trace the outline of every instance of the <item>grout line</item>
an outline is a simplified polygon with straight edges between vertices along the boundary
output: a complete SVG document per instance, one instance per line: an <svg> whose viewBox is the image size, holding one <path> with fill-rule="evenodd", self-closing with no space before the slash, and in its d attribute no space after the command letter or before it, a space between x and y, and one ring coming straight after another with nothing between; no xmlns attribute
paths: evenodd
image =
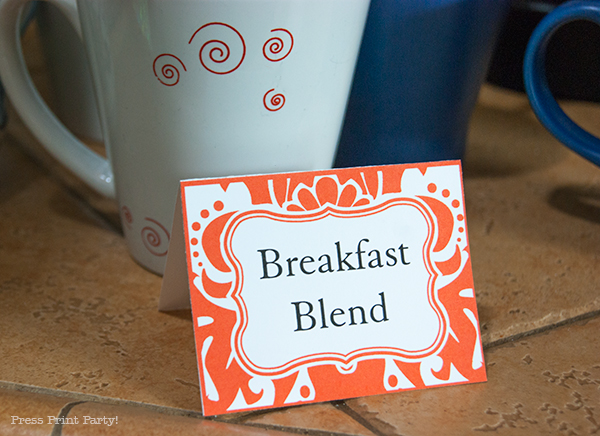
<svg viewBox="0 0 600 436"><path fill-rule="evenodd" d="M483 345L483 349L486 350L511 342L519 340L523 338L540 334L568 325L576 323L580 321L588 320L593 318L600 317L600 309L595 311L589 312L551 324L524 332L503 338Z"/></svg>
<svg viewBox="0 0 600 436"><path fill-rule="evenodd" d="M244 415L235 417L230 421L227 422L241 424L245 424L247 420L260 417L267 414L271 413L275 410L280 411L285 411L289 409L295 407L293 406L289 407L283 407L275 409L263 409L251 411Z"/></svg>
<svg viewBox="0 0 600 436"><path fill-rule="evenodd" d="M78 401L76 402L72 402L67 404L61 409L50 434L50 436L61 436L63 423L68 414L72 408L79 404L85 403L85 401Z"/></svg>
<svg viewBox="0 0 600 436"><path fill-rule="evenodd" d="M378 429L368 420L346 404L345 401L336 401L331 403L334 407L344 413L377 436L386 436Z"/></svg>
<svg viewBox="0 0 600 436"><path fill-rule="evenodd" d="M238 425L244 425L249 427L258 428L266 430L271 430L290 433L295 434L300 434L310 436L356 436L346 433L331 432L324 430L309 429L297 427L291 427L268 424L244 423L246 424L235 424ZM377 436L380 436L380 433L376 433Z"/></svg>
<svg viewBox="0 0 600 436"><path fill-rule="evenodd" d="M297 407L301 407L301 405L294 406L275 409L264 409L251 412L247 415L240 417L234 421L229 421L232 423L262 428L269 430L277 430L309 435L319 436L323 435L334 436L349 436L345 433L331 432L323 430L310 429L282 426L269 424L251 423L246 422L250 419L256 418L271 413L275 410L282 411ZM332 401L328 403L345 414L360 425L370 431L376 436L385 436L372 426L368 421L344 404L343 401ZM339 407L339 404L343 404L344 407ZM348 410L343 409L345 406Z"/></svg>
<svg viewBox="0 0 600 436"><path fill-rule="evenodd" d="M228 424L286 432L293 434L301 434L309 436L353 436L346 433L331 432L320 430L264 424L257 424L244 422L248 415L239 416L229 420L219 416L204 416L199 412L131 401L71 392L14 383L10 382L0 381L0 389L12 390L43 395L48 395L79 400L67 404L60 410L58 418L66 418L71 409L78 404L87 403L96 403L122 406L139 407L158 413L174 416L179 416L212 421ZM333 401L332 405L344 412L368 430L378 436L385 436L376 429L367 421L347 406L348 411L341 408ZM62 423L55 423L50 436L61 436L62 428ZM248 414L254 416L270 413L274 409L267 409Z"/></svg>
<svg viewBox="0 0 600 436"><path fill-rule="evenodd" d="M332 432L321 430L265 424L243 422L247 415L228 420L212 416L205 417L199 412L142 403L126 400L121 400L87 394L82 394L46 388L0 381L0 389L12 390L43 395L49 395L75 399L79 397L79 401L70 402L61 409L57 417L59 421L55 423L49 436L61 436L63 423L71 409L77 405L85 403L93 403L137 407L172 416L180 416L217 422L224 424L257 428L310 436L355 436L347 433ZM362 417L357 414L359 423L378 436L385 436L372 427L367 421L364 426ZM275 409L266 409L249 414L255 416L272 412ZM350 415L354 418L351 414L356 412L351 411ZM338 405L331 403L336 407Z"/></svg>
<svg viewBox="0 0 600 436"><path fill-rule="evenodd" d="M0 389L3 389L36 394L45 395L71 399L82 402L89 402L109 405L137 407L155 412L174 416L178 416L207 419L211 419L211 417L204 417L201 412L197 411L165 406L161 406L153 404L96 395L80 393L36 386L10 382L0 381Z"/></svg>

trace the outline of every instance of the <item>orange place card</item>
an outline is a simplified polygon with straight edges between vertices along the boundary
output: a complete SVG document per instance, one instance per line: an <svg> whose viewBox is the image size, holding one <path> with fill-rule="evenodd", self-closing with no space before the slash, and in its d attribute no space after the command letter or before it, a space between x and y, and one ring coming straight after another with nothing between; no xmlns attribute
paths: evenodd
<svg viewBox="0 0 600 436"><path fill-rule="evenodd" d="M191 302L204 415L211 415L334 400L486 380L475 299L466 224L460 161L425 163L181 181L181 229L174 228L159 308L166 311ZM187 275L184 269L183 255L187 256Z"/></svg>

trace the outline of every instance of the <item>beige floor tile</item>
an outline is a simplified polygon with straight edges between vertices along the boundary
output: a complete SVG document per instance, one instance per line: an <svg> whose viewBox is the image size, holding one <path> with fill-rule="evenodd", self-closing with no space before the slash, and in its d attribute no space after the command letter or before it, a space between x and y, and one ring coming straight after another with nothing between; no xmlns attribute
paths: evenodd
<svg viewBox="0 0 600 436"><path fill-rule="evenodd" d="M156 311L161 278L140 268L130 258L121 235L113 230L15 149L12 144L4 142L0 148L0 260L0 329L3 333L0 366L0 380L74 392L125 399L200 411L200 400L190 312L165 314Z"/></svg>
<svg viewBox="0 0 600 436"><path fill-rule="evenodd" d="M169 434L174 434L182 436L192 435L205 436L273 436L284 435L289 433L263 429L249 426L230 424L197 418L162 414L142 407L124 406L116 406L93 403L85 403L74 406L63 422L61 436L98 436L102 435L127 436L161 436Z"/></svg>
<svg viewBox="0 0 600 436"><path fill-rule="evenodd" d="M563 327L488 350L485 354L489 381L483 384L440 388L351 400L346 403L377 427L382 434L410 436L431 435L480 435L492 433L498 435L587 435L600 434L600 340L598 334L600 330L600 317L589 321Z"/></svg>
<svg viewBox="0 0 600 436"><path fill-rule="evenodd" d="M279 410L247 418L244 422L250 424L260 424L278 427L292 428L298 430L313 430L325 432L343 433L349 435L374 436L372 432L345 413L329 403L302 406Z"/></svg>
<svg viewBox="0 0 600 436"><path fill-rule="evenodd" d="M50 417L59 416L62 409L73 400L49 395L31 393L5 389L0 389L0 435L13 436L35 436L42 435L46 436L51 434L54 424Z"/></svg>
<svg viewBox="0 0 600 436"><path fill-rule="evenodd" d="M600 310L600 249L600 169L573 153L550 136L533 116L525 96L486 88L472 120L469 144L465 161L465 193L475 286L484 343L490 343L512 335L549 325L590 312ZM600 135L600 106L584 104L569 104L566 108L582 126Z"/></svg>

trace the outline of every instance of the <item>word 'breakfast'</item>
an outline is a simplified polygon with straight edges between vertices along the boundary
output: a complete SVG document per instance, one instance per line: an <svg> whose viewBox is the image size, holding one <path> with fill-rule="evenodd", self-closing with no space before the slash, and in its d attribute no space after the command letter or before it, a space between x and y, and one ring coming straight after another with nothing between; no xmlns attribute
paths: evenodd
<svg viewBox="0 0 600 436"><path fill-rule="evenodd" d="M312 255L299 256L290 256L284 262L280 262L281 254L277 249L269 248L256 250L260 253L263 275L259 279L272 279L282 276L286 267L287 277L292 277L299 273L310 276L316 272L323 273L328 273L359 270L388 267L393 267L400 264L410 265L405 252L409 249L402 244L396 248L391 246L384 251L377 249L366 250L362 244L369 244L369 239L363 238L357 244L355 251L345 252L342 248L340 240L334 243L335 249L335 254L323 253L317 257Z"/></svg>

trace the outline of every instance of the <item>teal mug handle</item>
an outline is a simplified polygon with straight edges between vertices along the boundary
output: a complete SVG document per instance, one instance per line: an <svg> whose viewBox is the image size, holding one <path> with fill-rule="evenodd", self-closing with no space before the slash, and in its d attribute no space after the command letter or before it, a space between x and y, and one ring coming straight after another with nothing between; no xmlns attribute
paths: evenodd
<svg viewBox="0 0 600 436"><path fill-rule="evenodd" d="M524 60L524 81L527 94L533 110L540 121L557 139L596 165L600 166L600 140L580 127L568 117L560 107L549 88L545 68L546 49L554 32L567 23L578 20L588 20L600 25L600 2L594 1L571 1L556 8L541 21L532 34L527 47Z"/></svg>

